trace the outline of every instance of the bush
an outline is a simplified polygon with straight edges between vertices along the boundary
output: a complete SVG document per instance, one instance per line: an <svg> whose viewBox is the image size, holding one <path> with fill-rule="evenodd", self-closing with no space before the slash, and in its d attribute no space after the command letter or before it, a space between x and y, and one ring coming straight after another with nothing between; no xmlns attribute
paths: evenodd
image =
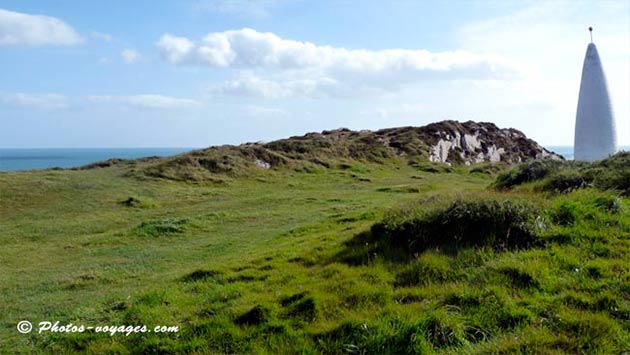
<svg viewBox="0 0 630 355"><path fill-rule="evenodd" d="M457 200L445 208L439 208L420 215L413 215L401 221L397 221L398 216L389 216L390 220L385 220L373 226L372 231L373 235L384 240L396 248L401 248L411 254L423 251L428 248L439 247L452 250L464 247L471 247L490 246L498 250L503 250L517 248L525 248L540 243L539 232L546 226L540 211L529 203L517 200L500 200L489 198L469 201ZM408 212L400 211L403 215Z"/></svg>
<svg viewBox="0 0 630 355"><path fill-rule="evenodd" d="M557 208L551 212L551 217L553 222L559 225L565 226L572 225L576 222L577 218L577 206L573 203L563 203Z"/></svg>
<svg viewBox="0 0 630 355"><path fill-rule="evenodd" d="M567 170L554 174L548 178L546 182L543 184L542 189L546 191L552 191L556 192L565 193L570 192L577 189L582 188L587 186L587 182L584 178L578 171L574 170Z"/></svg>
<svg viewBox="0 0 630 355"><path fill-rule="evenodd" d="M505 173L499 175L494 183L494 187L498 189L508 189L521 184L538 180L540 180L559 170L567 162L547 160L533 160L519 165L513 169Z"/></svg>
<svg viewBox="0 0 630 355"><path fill-rule="evenodd" d="M492 186L497 189L509 189L515 186L548 178L542 185L542 190L565 192L590 185L601 190L616 190L627 196L630 195L630 152L621 152L611 157L593 163L554 161L543 161L537 160L524 163L505 173L499 175Z"/></svg>
<svg viewBox="0 0 630 355"><path fill-rule="evenodd" d="M601 196L596 198L594 202L595 206L609 213L616 214L620 214L623 208L622 201L619 197L615 196Z"/></svg>

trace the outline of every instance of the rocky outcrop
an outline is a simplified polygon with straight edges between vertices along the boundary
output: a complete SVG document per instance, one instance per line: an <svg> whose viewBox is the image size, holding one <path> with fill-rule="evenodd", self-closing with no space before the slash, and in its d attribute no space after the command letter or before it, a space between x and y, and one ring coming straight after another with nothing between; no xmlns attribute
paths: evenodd
<svg viewBox="0 0 630 355"><path fill-rule="evenodd" d="M421 127L404 127L383 129L376 131L354 131L344 128L335 130L311 133L266 143L248 143L237 146L218 146L191 152L144 165L140 168L145 175L181 180L205 180L217 175L245 175L254 170L267 170L285 166L299 168L305 164L314 164L328 168L341 165L354 160L382 163L396 159L405 160L411 164L421 160L447 164L464 164L468 165L486 162L516 163L532 159L547 159L562 160L563 158L547 150L515 129L501 129L492 123L474 122L444 121Z"/></svg>
<svg viewBox="0 0 630 355"><path fill-rule="evenodd" d="M432 136L430 140L434 142L430 149L429 160L435 162L447 163L462 162L468 165L475 163L488 162L498 162L517 163L529 159L546 159L563 160L560 156L547 150L534 141L528 138L521 132L515 129L500 129L491 123L478 123L471 121L461 123L454 121L445 121L427 126Z"/></svg>

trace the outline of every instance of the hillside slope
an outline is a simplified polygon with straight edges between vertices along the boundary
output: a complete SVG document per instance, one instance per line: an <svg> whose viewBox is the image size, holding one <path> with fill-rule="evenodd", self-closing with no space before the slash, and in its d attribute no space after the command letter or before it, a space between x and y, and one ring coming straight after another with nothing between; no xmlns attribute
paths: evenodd
<svg viewBox="0 0 630 355"><path fill-rule="evenodd" d="M236 146L216 146L164 159L150 159L135 170L141 174L155 177L191 181L215 180L217 175L241 176L257 170L284 167L303 169L313 165L328 167L340 167L352 161L381 163L393 159L412 165L422 161L439 163L468 165L485 162L502 162L511 164L532 159L544 159L563 160L560 156L547 150L514 128L501 129L492 123L467 121L443 121L420 127L406 127L382 129L377 131L340 129L297 136L266 143L249 143Z"/></svg>

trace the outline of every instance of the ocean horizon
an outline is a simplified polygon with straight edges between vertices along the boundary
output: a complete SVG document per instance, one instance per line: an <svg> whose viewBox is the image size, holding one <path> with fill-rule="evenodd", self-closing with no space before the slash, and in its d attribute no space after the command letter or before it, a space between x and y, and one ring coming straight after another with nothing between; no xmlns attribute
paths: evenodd
<svg viewBox="0 0 630 355"><path fill-rule="evenodd" d="M96 162L115 158L126 159L134 159L153 156L158 156L163 157L176 155L188 151L198 149L190 147L184 147L180 148L0 148L0 171L17 171L54 168L73 168Z"/></svg>
<svg viewBox="0 0 630 355"><path fill-rule="evenodd" d="M116 158L125 159L134 159L152 156L159 156L164 157L171 156L199 148L187 147L180 148L0 148L0 171L19 171L39 169L60 168L73 168L104 160ZM573 146L546 146L545 148L558 154L569 160L573 160ZM620 146L619 150L630 151L630 146Z"/></svg>

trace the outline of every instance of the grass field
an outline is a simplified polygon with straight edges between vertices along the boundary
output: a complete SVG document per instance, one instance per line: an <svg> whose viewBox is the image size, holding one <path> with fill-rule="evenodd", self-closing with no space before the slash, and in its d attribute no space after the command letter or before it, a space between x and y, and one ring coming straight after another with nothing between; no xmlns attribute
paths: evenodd
<svg viewBox="0 0 630 355"><path fill-rule="evenodd" d="M618 193L582 188L567 193L541 192L533 182L503 192L491 188L497 169L415 167L394 161L386 164L352 162L340 168L258 170L245 176L200 184L134 176L123 166L73 171L50 170L0 174L0 353L194 354L219 353L355 353L483 354L488 353L556 353L613 354L630 352L630 203ZM177 325L180 332L165 334L42 333L19 334L15 325L22 320L96 325ZM486 216L491 226L507 227L508 235L521 227L531 231L532 242L526 245L496 244L506 233L487 238ZM415 231L434 228L455 242L442 245L440 237L417 243ZM478 229L478 235L447 225L455 212L464 224L474 215L469 230ZM441 216L451 216L444 225L434 226ZM461 201L482 201L476 206ZM491 216L510 216L500 221Z"/></svg>

